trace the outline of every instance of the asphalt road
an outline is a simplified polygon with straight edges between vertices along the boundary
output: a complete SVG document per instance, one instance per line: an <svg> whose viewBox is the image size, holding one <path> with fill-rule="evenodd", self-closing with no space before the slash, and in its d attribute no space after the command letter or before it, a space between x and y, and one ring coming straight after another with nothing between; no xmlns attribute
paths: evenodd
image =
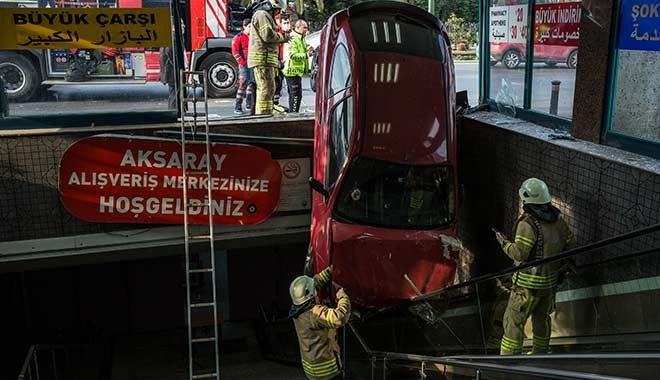
<svg viewBox="0 0 660 380"><path fill-rule="evenodd" d="M45 99L35 102L10 104L10 114L16 116L82 113L167 110L167 86L157 83L148 83L143 85L63 85L51 86ZM534 68L534 79L532 105L534 109L545 112L549 110L552 80L562 81L559 100L559 115L570 117L572 113L572 96L574 89L575 71L561 65L551 68L538 63ZM499 64L491 69L491 97L522 106L524 88L524 65L511 71ZM474 62L456 62L456 90L468 90L471 105L478 104L478 63ZM218 117L234 116L234 99L209 99L209 114ZM303 99L300 111L314 111L315 93L311 91L308 78L303 78ZM282 94L282 105L289 103L285 85Z"/></svg>

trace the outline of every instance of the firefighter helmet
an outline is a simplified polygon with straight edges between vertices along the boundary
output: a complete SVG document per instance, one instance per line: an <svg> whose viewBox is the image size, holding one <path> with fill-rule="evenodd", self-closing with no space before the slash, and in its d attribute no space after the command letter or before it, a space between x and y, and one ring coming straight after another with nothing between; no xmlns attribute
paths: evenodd
<svg viewBox="0 0 660 380"><path fill-rule="evenodd" d="M542 180L535 178L529 178L523 182L519 190L519 195L524 204L546 204L551 202L551 196L548 189L547 185Z"/></svg>
<svg viewBox="0 0 660 380"><path fill-rule="evenodd" d="M264 0L263 2L259 3L262 10L264 10L268 12L274 10L283 10L284 8L283 0Z"/></svg>
<svg viewBox="0 0 660 380"><path fill-rule="evenodd" d="M289 289L291 298L294 305L301 305L311 299L315 297L316 293L313 278L305 275L302 275L293 280L291 284Z"/></svg>

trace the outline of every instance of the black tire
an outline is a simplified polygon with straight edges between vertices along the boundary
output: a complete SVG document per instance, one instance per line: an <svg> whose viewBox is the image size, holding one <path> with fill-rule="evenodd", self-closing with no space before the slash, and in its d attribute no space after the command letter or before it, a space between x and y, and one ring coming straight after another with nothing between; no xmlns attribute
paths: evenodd
<svg viewBox="0 0 660 380"><path fill-rule="evenodd" d="M0 75L3 75L8 100L16 102L26 102L32 100L39 92L41 80L39 72L33 62L22 54L11 52L0 52Z"/></svg>
<svg viewBox="0 0 660 380"><path fill-rule="evenodd" d="M233 56L229 53L225 52L216 52L211 54L203 60L199 66L200 70L206 70L207 74L205 79L208 80L208 96L215 98L234 97L237 91L239 83L239 67Z"/></svg>
<svg viewBox="0 0 660 380"><path fill-rule="evenodd" d="M317 71L315 70L310 73L310 79L309 77L310 83L310 87L313 92L317 92L316 91Z"/></svg>
<svg viewBox="0 0 660 380"><path fill-rule="evenodd" d="M567 59L567 66L572 69L576 69L578 62L578 52L577 50L573 50L569 55Z"/></svg>
<svg viewBox="0 0 660 380"><path fill-rule="evenodd" d="M497 65L498 61L494 60L490 60L490 66L494 66Z"/></svg>
<svg viewBox="0 0 660 380"><path fill-rule="evenodd" d="M545 62L545 65L549 67L555 67L557 64L557 62L551 61L547 61L549 62Z"/></svg>
<svg viewBox="0 0 660 380"><path fill-rule="evenodd" d="M518 67L520 63L522 58L520 53L516 50L507 50L502 57L502 62L507 69L514 69Z"/></svg>

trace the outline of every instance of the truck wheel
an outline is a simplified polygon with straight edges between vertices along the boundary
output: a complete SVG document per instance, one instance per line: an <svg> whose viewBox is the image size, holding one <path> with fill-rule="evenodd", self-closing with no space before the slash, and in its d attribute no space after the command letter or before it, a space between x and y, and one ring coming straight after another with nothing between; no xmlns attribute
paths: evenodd
<svg viewBox="0 0 660 380"><path fill-rule="evenodd" d="M26 102L32 99L38 92L40 85L40 76L36 67L28 58L20 54L9 52L0 52L0 76L3 76L8 99L15 102Z"/></svg>
<svg viewBox="0 0 660 380"><path fill-rule="evenodd" d="M572 69L576 69L578 62L578 53L576 49L569 54L567 61L567 66Z"/></svg>
<svg viewBox="0 0 660 380"><path fill-rule="evenodd" d="M216 52L211 54L203 60L200 66L200 70L207 70L206 79L208 82L208 96L216 98L221 97L231 97L235 96L239 83L239 72L238 65L232 55L226 52Z"/></svg>
<svg viewBox="0 0 660 380"><path fill-rule="evenodd" d="M521 60L521 56L520 53L515 50L509 50L502 56L502 61L507 69L515 69L519 65Z"/></svg>

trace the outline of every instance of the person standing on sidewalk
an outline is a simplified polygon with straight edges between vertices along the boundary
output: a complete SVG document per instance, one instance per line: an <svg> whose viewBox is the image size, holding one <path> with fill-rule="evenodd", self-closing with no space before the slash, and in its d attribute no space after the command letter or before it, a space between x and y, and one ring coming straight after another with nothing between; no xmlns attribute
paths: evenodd
<svg viewBox="0 0 660 380"><path fill-rule="evenodd" d="M248 68L247 64L249 47L249 37L251 26L251 20L247 18L243 20L242 31L235 36L232 40L232 53L234 57L239 65L239 85L236 96L236 100L234 114L243 114L242 104L245 97L246 101L246 110L252 108L252 96L254 80L253 70Z"/></svg>
<svg viewBox="0 0 660 380"><path fill-rule="evenodd" d="M275 79L276 71L279 65L279 52L280 44L288 42L289 36L282 34L278 32L275 23L274 18L283 8L282 4L277 0L266 0L254 14L252 18L252 23L251 34L249 39L248 68L253 68L256 80L257 92L255 110L256 114L273 114L273 98L275 91Z"/></svg>
<svg viewBox="0 0 660 380"><path fill-rule="evenodd" d="M302 76L309 74L309 62L308 58L312 47L308 47L304 38L308 30L307 23L303 20L297 20L291 40L289 44L288 55L285 60L283 73L286 79L289 97L289 112L298 113L300 108L302 97Z"/></svg>

